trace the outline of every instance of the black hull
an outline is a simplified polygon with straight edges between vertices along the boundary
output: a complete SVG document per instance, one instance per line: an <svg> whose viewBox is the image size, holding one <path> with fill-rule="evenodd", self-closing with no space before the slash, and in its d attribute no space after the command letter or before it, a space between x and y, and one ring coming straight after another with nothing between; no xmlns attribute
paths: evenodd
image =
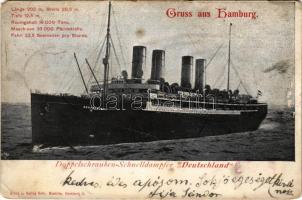
<svg viewBox="0 0 302 200"><path fill-rule="evenodd" d="M82 97L60 96L32 93L31 98L32 134L32 144L55 145L64 145L62 146L75 145L110 144L119 143L134 142L198 137L248 131L256 130L267 114L267 104L262 104L256 107L258 112L246 112L243 110L239 115L207 114L178 113L174 112L162 112L138 110L126 110L122 111L118 110L93 110L82 108L89 105L90 100Z"/></svg>

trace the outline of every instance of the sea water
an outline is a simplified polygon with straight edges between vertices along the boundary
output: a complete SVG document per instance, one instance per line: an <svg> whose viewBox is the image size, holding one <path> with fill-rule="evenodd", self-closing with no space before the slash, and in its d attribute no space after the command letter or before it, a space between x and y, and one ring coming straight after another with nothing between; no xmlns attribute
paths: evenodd
<svg viewBox="0 0 302 200"><path fill-rule="evenodd" d="M224 135L185 139L145 142L116 144L108 145L82 146L68 146L50 147L32 146L31 141L31 126L30 105L26 104L12 104L2 103L1 122L1 159L48 160L66 159L71 160L163 160L191 160L210 161L219 160L224 161L229 160L278 161L292 161L295 159L294 148L295 141L294 134L294 110L283 107L275 107L269 109L266 119L263 121L258 130L254 131L228 134Z"/></svg>

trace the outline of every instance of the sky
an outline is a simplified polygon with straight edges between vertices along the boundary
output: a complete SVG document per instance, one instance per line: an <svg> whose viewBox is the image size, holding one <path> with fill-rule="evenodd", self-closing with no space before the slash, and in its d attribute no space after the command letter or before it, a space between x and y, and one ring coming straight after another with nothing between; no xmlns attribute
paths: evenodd
<svg viewBox="0 0 302 200"><path fill-rule="evenodd" d="M110 75L119 74L121 70L126 69L131 75L132 46L137 45L147 46L146 68L144 70L144 80L150 78L152 49L164 49L166 54L165 78L169 83L180 82L181 56L190 55L195 58L205 58L208 62L212 59L207 68L207 82L213 88L226 89L226 73L228 50L228 38L229 24L232 23L231 64L230 89L238 89L243 93L248 93L255 96L259 90L263 93L259 100L272 105L287 105L290 99L293 104L294 92L294 56L295 52L294 39L295 28L293 3L277 2L198 2L192 1L186 2L162 2L158 1L146 2L112 2L113 10L111 32L115 48L120 62L120 67L117 63L112 50L112 64ZM92 77L85 63L86 57L94 68L97 55L101 48L101 44L105 36L108 2L86 1L77 2L22 2L22 4L14 2L8 3L4 6L2 14L2 86L2 101L14 103L19 102L30 102L30 91L37 90L44 93L69 93L79 95L85 91L72 53L76 53L86 81ZM71 27L81 27L88 38L61 38L57 39L25 38L18 38L10 37L11 19L11 9L18 6L28 7L33 6L42 8L51 7L68 7L77 8L78 12L70 13L58 12L54 13L48 12L40 13L40 19L62 19L70 22ZM257 19L243 18L217 18L217 12L219 8L229 11L257 12ZM178 17L170 18L165 14L168 8L174 8L178 11L192 12L193 17ZM196 17L197 11L207 11L211 13L211 17L207 18ZM95 71L97 76L101 79L103 70L100 59ZM221 45L220 49L214 58L214 54Z"/></svg>

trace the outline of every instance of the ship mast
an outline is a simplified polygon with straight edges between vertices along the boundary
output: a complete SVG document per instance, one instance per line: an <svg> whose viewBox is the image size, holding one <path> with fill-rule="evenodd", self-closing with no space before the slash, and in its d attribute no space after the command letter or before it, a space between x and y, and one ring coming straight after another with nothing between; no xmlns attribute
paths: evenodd
<svg viewBox="0 0 302 200"><path fill-rule="evenodd" d="M108 16L107 30L106 39L106 53L104 59L103 57L104 71L104 77L103 90L104 100L105 100L107 93L108 76L109 66L110 48L110 26L111 8L111 1L109 1Z"/></svg>
<svg viewBox="0 0 302 200"><path fill-rule="evenodd" d="M229 39L228 54L228 70L227 74L228 72L227 77L227 92L229 92L229 91L230 87L229 89L230 83L229 85L230 77L230 67L231 57L230 59L231 53L231 29L232 23L230 23L229 30Z"/></svg>

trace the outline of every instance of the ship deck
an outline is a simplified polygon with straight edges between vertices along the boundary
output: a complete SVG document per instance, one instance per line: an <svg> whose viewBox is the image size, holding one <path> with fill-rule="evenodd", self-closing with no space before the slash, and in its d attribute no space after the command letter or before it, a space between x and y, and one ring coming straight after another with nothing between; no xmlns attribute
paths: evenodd
<svg viewBox="0 0 302 200"><path fill-rule="evenodd" d="M251 112L257 112L257 110L226 110L214 109L194 108L183 108L164 106L155 106L147 105L145 109L142 110L145 111L150 111L161 112L180 113L196 114L217 115L241 115L242 112L246 112L244 113Z"/></svg>

